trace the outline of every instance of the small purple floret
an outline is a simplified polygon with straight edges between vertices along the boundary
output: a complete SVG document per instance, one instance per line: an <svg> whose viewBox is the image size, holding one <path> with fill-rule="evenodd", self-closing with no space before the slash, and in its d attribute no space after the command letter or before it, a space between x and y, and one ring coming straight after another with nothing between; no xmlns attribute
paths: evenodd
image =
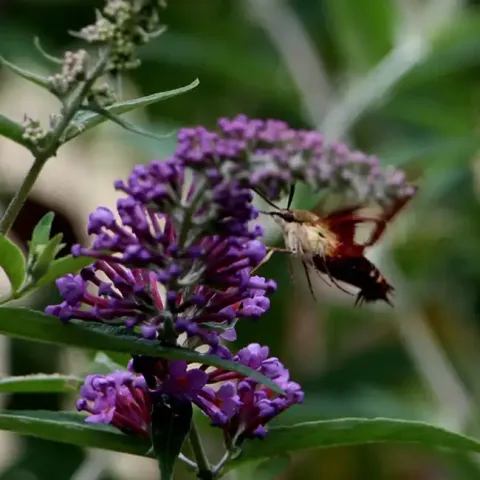
<svg viewBox="0 0 480 480"><path fill-rule="evenodd" d="M135 377L130 372L116 372L107 376L97 375L88 375L80 392L81 397L77 402L76 406L79 411L85 411L90 414L86 421L90 423L109 423L125 433L149 438L149 432L151 401L145 389L139 387L136 382L134 386Z"/></svg>

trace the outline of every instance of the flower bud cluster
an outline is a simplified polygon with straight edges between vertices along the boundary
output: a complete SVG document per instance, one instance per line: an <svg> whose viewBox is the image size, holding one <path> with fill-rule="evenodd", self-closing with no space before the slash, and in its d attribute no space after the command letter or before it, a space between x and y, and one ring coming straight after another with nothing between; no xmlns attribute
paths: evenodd
<svg viewBox="0 0 480 480"><path fill-rule="evenodd" d="M69 93L77 84L85 79L86 75L87 64L88 56L86 51L82 49L75 52L67 51L65 54L61 72L49 77L48 79L50 90L57 95L61 97Z"/></svg>
<svg viewBox="0 0 480 480"><path fill-rule="evenodd" d="M25 115L24 119L22 123L23 129L22 138L26 141L35 145L40 145L47 137L49 133L49 130L44 130L41 126L40 122L29 117Z"/></svg>
<svg viewBox="0 0 480 480"><path fill-rule="evenodd" d="M117 97L114 90L111 85L107 83L103 83L98 85L94 85L90 93L87 97L86 102L87 105L97 105L103 107L109 106L113 104L117 101Z"/></svg>
<svg viewBox="0 0 480 480"><path fill-rule="evenodd" d="M97 19L95 23L82 29L78 35L89 43L104 44L109 50L109 63L107 70L114 72L135 68L141 63L136 51L137 47L146 43L161 33L163 28L159 20L160 10L166 5L160 0L107 0L105 7L101 12L97 12Z"/></svg>

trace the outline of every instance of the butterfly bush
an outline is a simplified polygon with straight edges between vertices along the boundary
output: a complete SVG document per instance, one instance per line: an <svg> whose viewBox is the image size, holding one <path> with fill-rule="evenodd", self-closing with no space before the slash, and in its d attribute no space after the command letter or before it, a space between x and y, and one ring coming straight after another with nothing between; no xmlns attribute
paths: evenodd
<svg viewBox="0 0 480 480"><path fill-rule="evenodd" d="M252 344L240 350L232 359L262 373L275 382L286 394L276 397L272 391L251 378L242 376L236 372L229 372L219 368L207 372L201 368L188 368L187 362L181 360L167 361L163 359L153 359L146 357L135 357L129 365L129 372L115 372L106 376L89 374L81 391L81 397L77 402L77 408L91 413L86 422L95 423L109 423L125 433L148 438L152 403L162 395L187 399L197 406L210 418L213 425L223 430L225 440L230 444L234 441L239 445L245 438L263 438L267 432L265 426L270 420L292 405L303 401L303 393L299 385L289 380L289 372L277 358L269 356L269 349L258 344ZM134 369L138 368L143 371L144 361L148 361L148 374L139 375Z"/></svg>
<svg viewBox="0 0 480 480"><path fill-rule="evenodd" d="M67 275L56 282L64 302L47 308L47 312L67 323L71 320L120 326L160 344L193 349L203 345L210 354L247 366L265 375L281 388L285 394L278 396L254 379L232 371L174 360L134 356L127 371L87 377L76 408L89 413L88 422L110 423L125 433L149 437L151 405L161 396L188 399L210 418L213 425L223 429L225 438L238 443L246 438L263 437L269 421L289 407L303 401L303 392L298 384L290 380L288 371L276 357L269 357L268 347L252 343L233 355L225 343L236 339L237 322L260 318L270 308L270 297L276 290L276 282L254 274L267 252L260 240L264 231L255 221L259 213L252 203L254 190L260 191L271 200L277 200L286 193L293 182L304 182L314 191L325 189L342 192L363 200L369 198L384 204L414 194L402 171L381 169L377 158L350 150L342 144L326 144L321 134L315 131L292 129L282 121L249 119L241 115L231 119L219 119L216 132L202 127L181 129L178 133L176 150L170 158L135 167L127 181L118 180L114 187L126 195L117 202L117 214L101 206L89 216L88 233L94 236L92 247L73 246L73 256L89 256L95 262L78 275Z"/></svg>

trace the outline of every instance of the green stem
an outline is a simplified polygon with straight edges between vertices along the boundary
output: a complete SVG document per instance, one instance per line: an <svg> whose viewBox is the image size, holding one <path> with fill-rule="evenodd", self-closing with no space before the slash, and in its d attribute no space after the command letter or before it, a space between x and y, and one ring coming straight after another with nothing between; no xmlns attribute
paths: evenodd
<svg viewBox="0 0 480 480"><path fill-rule="evenodd" d="M43 160L36 159L31 167L18 191L15 194L13 198L10 202L0 222L0 235L2 236L6 235L12 226L26 200L47 159Z"/></svg>
<svg viewBox="0 0 480 480"><path fill-rule="evenodd" d="M207 457L205 452L199 435L196 426L192 420L189 436L190 443L198 466L197 477L202 480L212 480L215 478L211 470L210 464Z"/></svg>
<svg viewBox="0 0 480 480"><path fill-rule="evenodd" d="M51 133L48 144L42 149L35 152L35 159L33 164L22 183L20 187L9 204L0 222L0 235L5 236L11 228L14 222L22 208L32 188L46 163L51 157L55 155L57 150L60 145L60 139L79 109L94 83L103 73L106 62L106 54L98 62L92 70L83 84L72 94L71 101L63 108L62 117Z"/></svg>

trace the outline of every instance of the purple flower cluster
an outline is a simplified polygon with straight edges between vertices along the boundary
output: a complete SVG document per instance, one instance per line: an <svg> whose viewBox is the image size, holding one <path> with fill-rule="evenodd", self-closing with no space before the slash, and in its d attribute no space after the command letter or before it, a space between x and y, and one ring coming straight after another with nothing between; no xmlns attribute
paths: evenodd
<svg viewBox="0 0 480 480"><path fill-rule="evenodd" d="M241 317L259 318L269 307L268 295L276 289L275 282L250 274L266 255L266 247L256 239L264 232L258 225L250 227L249 223L258 213L251 204L252 196L250 190L240 186L236 180L228 181L221 176L218 170L207 172L205 177L195 173L190 181L186 180L186 170L177 158L136 167L127 182L117 182L117 188L127 193L127 197L119 200L117 206L119 220L108 208L100 207L89 217L88 233L96 235L91 248L73 247L72 254L92 257L95 261L93 265L82 270L79 275L67 275L56 282L64 301L58 305L49 306L46 312L67 321L73 318L83 320L126 325L129 329L140 325L143 336L150 339L158 338L174 344L179 334L183 333L215 348L219 345L219 334L229 339L235 338L234 324Z"/></svg>
<svg viewBox="0 0 480 480"><path fill-rule="evenodd" d="M153 363L149 361L148 375L143 375L135 369L143 370L142 357L133 360L130 365L130 372L116 372L107 376L97 375L88 376L81 390L81 397L77 403L77 408L90 414L87 421L93 423L109 423L125 433L148 437L152 402L161 395L186 399L198 406L202 412L210 418L213 425L222 428L226 439L230 444L234 442L239 443L247 438L263 438L266 433L266 423L291 406L302 402L304 395L299 385L289 380L289 372L276 357L269 357L269 349L258 344L251 344L234 355L233 360L260 372L271 379L284 390L285 395L275 397L272 391L248 377L242 377L239 373L217 369L207 372L200 367L188 368L187 362L156 359Z"/></svg>
<svg viewBox="0 0 480 480"><path fill-rule="evenodd" d="M115 187L127 195L117 202L118 219L108 208L100 207L90 215L88 233L96 236L91 248L73 247L73 254L92 257L96 262L77 276L69 275L56 281L64 300L61 304L48 307L47 312L66 320L73 318L114 324L123 323L129 328L140 326L145 338L159 338L172 343L180 333L187 333L214 347L218 345L219 333L234 337L233 327L239 317L260 317L270 305L266 295L275 290L274 282L250 275L266 255L265 246L257 240L263 233L261 226L250 224L259 214L252 204L252 188L260 189L272 200L287 191L293 181L304 181L315 189L324 188L343 189L344 193L386 200L413 194L413 189L399 170L381 171L376 158L350 151L343 145L326 146L319 132L290 129L285 122L269 120L251 120L241 115L231 120L219 119L219 132L211 132L202 127L179 130L177 149L171 158L135 167L127 182L117 181Z"/></svg>
<svg viewBox="0 0 480 480"><path fill-rule="evenodd" d="M119 372L106 376L92 375L87 377L77 408L90 413L89 422L111 423L123 432L149 437L152 407L161 395L189 400L200 408L223 431L227 445L238 444L244 439L265 436L265 424L285 409L303 400L303 393L277 358L268 358L268 348L253 344L232 355L222 341L236 339L235 325L240 318L260 318L270 306L268 295L276 290L275 282L253 274L266 256L266 247L258 240L263 234L262 227L251 222L259 215L252 203L254 189L275 201L297 181L307 183L314 190L325 189L336 190L358 198L387 202L410 196L415 192L400 171L381 170L377 159L348 149L340 144L326 145L321 135L315 131L294 130L281 121L250 120L241 115L231 120L219 119L217 133L202 128L180 129L176 151L169 159L135 167L127 181L117 181L115 187L126 195L117 202L117 214L102 206L90 215L88 229L94 240L90 248L75 246L71 253L92 258L93 264L76 275L68 275L56 281L64 301L45 310L66 322L72 319L125 326L135 334L167 344L193 349L201 345L209 345L209 353L248 366L274 381L286 393L279 397L252 378L218 368L211 370L206 366L189 368L186 362L147 357L133 357L129 372Z"/></svg>
<svg viewBox="0 0 480 480"><path fill-rule="evenodd" d="M321 133L316 131L292 129L284 121L250 119L243 115L239 115L233 119L222 118L218 122L218 132L212 132L200 127L180 130L178 137L178 146L175 154L184 164L196 169L204 170L220 165L223 174L240 180L262 191L270 200L277 200L283 193L287 193L291 184L296 181L306 183L315 191L326 189L342 192L360 201L368 199L386 203L414 194L414 188L407 183L404 173L393 168L382 170L378 158L358 151L350 151L346 145L339 143L327 144Z"/></svg>
<svg viewBox="0 0 480 480"><path fill-rule="evenodd" d="M192 288L192 295L172 290L167 292L165 298L162 297L158 274L144 269L129 269L119 264L98 259L93 265L82 270L80 275L68 275L59 279L56 283L64 299L61 304L47 307L46 312L67 321L73 318L86 321L102 322L114 325L123 324L129 328L140 326L143 338L169 340L165 322L170 321L177 335L184 333L209 345L216 351L219 347L219 339L236 340L235 324L239 318L258 318L270 307L270 301L266 294L273 292L276 287L275 283L262 277L249 275L249 270L253 264L248 251L244 252L230 248L233 252L228 253L228 249L211 265L207 265L206 277L214 284L222 285L225 290L215 290L203 285L198 285ZM236 260L237 265L232 264L232 260ZM92 287L96 287L96 292L92 292ZM263 257L258 255L257 262Z"/></svg>

